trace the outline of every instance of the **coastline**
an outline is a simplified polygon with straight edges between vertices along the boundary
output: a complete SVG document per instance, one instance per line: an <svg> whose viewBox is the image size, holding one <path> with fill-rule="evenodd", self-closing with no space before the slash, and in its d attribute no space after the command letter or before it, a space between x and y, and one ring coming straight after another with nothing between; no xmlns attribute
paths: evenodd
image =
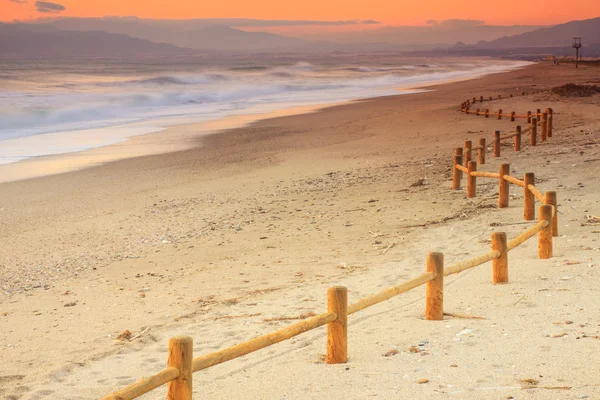
<svg viewBox="0 0 600 400"><path fill-rule="evenodd" d="M559 68L542 64L509 73L435 87L435 92L379 98L330 107L316 112L257 121L246 127L204 137L200 148L117 161L69 173L3 184L1 235L5 244L2 254L2 330L8 333L0 338L2 375L14 377L0 383L1 394L32 398L96 398L153 371L164 362L165 340L174 333L194 336L198 352L205 353L243 340L282 324L264 320L322 310L325 286L347 284L354 299L422 271L425 252L436 248L457 259L474 249L486 248L489 223L519 220L520 208L494 212L477 205L495 190L492 184L475 203L448 189L450 154L466 139L490 134L490 121L457 113L457 103L470 96L546 89L561 83L589 81L595 70ZM439 391L462 393L466 398L481 399L481 387L515 387L514 379L543 375L545 383L576 385L576 395L598 395L591 372L598 365L588 342L574 339L581 329L593 336L595 303L578 306L581 297L591 302L597 266L591 268L595 237L579 224L583 210L591 209L600 190L596 179L597 163L582 171L569 166L596 158L598 126L597 105L542 94L503 100L496 106L523 111L541 105L556 109L556 139L534 151L505 155L517 172L533 170L546 187L573 194L561 218L567 239L559 238L553 267L534 259L532 243L515 255L514 283L490 289L488 271L469 273L452 282L449 309L486 316L487 320L473 323L455 320L433 325L419 320L421 293L383 305L352 326L350 372L318 363L323 343L320 334L282 344L283 348L249 357L199 376L197 388L215 398L243 398L249 392L259 398L316 396L323 388L309 383L321 375L336 383L325 391L334 397L337 385L365 381L367 387L352 387L358 399L370 394L427 398ZM430 356L412 355L404 350L422 340L428 340ZM142 336L134 342L116 341L115 336L127 329ZM283 388L269 378L274 372L288 377L293 387ZM474 330L463 346L452 338L466 327ZM557 363L540 364L535 357L540 350ZM467 215L425 228L417 226L461 214ZM580 160L573 160L573 150L589 141ZM397 346L399 358L382 358L382 354ZM567 329L570 335L555 339L543 336ZM430 377L432 385L416 385L416 377ZM514 129L514 123L498 121L499 129ZM426 185L410 188L412 182L426 177ZM569 345L575 360L562 359ZM520 393L520 389L507 388L501 394ZM574 326L552 324L569 319ZM505 229L518 233L519 225ZM499 161L490 160L490 171ZM374 370L380 379L369 379Z"/></svg>

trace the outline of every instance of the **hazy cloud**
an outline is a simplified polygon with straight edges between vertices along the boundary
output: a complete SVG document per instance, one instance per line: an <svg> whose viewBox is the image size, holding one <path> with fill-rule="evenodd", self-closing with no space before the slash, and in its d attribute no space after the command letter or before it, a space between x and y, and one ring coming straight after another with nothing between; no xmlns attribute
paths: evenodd
<svg viewBox="0 0 600 400"><path fill-rule="evenodd" d="M28 2L28 0L8 0L11 2L20 4L24 4Z"/></svg>
<svg viewBox="0 0 600 400"><path fill-rule="evenodd" d="M66 7L60 4L51 2L43 1L36 1L35 5L38 12L45 13L59 13L67 9L66 8Z"/></svg>
<svg viewBox="0 0 600 400"><path fill-rule="evenodd" d="M431 19L426 21L427 24L435 27L450 28L464 28L480 26L484 25L486 23L482 20L460 19L449 19L440 21Z"/></svg>

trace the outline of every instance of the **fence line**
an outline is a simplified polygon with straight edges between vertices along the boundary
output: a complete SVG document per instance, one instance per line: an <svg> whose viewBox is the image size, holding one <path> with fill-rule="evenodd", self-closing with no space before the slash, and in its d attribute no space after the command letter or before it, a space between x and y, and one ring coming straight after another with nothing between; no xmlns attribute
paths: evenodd
<svg viewBox="0 0 600 400"><path fill-rule="evenodd" d="M445 267L443 253L427 253L426 272L417 277L348 304L346 288L337 286L327 289L328 311L305 319L275 331L219 351L193 358L192 337L179 336L170 339L167 367L158 373L102 398L106 400L129 400L134 399L167 383L167 400L192 400L192 373L214 366L259 350L327 324L327 348L326 363L331 364L345 363L347 359L348 316L426 284L425 315L426 320L443 320L443 277L462 272L492 261L492 282L496 284L508 282L508 253L538 234L538 257L544 259L552 257L552 237L558 235L558 226L556 192L541 193L536 187L533 173L526 173L522 181L510 175L509 164L501 164L499 172L477 171L477 162L471 159L471 151L479 150L478 162L485 164L485 139L481 138L479 146L474 148L469 140L465 144L465 148L457 148L454 155L452 189L460 190L462 174L468 174L467 197L476 197L477 178L488 178L497 179L499 183L498 207L503 208L508 207L510 183L524 188L524 220L533 220L535 216L534 204L535 198L542 203L539 208L539 222L508 242L505 232L492 232L492 251ZM515 134L503 138L496 130L495 146L501 140L520 136L528 131L535 132L538 125L542 125L547 133L551 130L552 112L542 114L542 122L531 117L531 127L523 131L518 126ZM500 110L497 114L500 119L504 114ZM519 117L510 112L511 119ZM464 156L466 167L462 165ZM535 116L540 115L539 109ZM484 101L481 95L480 102Z"/></svg>

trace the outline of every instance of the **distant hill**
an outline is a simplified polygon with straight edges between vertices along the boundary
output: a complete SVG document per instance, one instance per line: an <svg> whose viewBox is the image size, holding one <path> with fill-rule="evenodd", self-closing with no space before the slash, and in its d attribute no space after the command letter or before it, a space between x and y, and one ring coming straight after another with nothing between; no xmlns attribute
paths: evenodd
<svg viewBox="0 0 600 400"><path fill-rule="evenodd" d="M43 25L15 24L0 24L0 58L62 58L85 57L120 58L148 56L161 56L190 53L190 49L184 49L168 44L158 44L143 39L133 38L125 35L95 31L82 32L68 31L61 31L51 26Z"/></svg>
<svg viewBox="0 0 600 400"><path fill-rule="evenodd" d="M487 48L512 48L535 47L562 46L570 46L572 42L572 37L581 37L584 44L600 43L600 17L596 18L579 21L573 21L551 27L544 28L521 34L497 39L481 45Z"/></svg>

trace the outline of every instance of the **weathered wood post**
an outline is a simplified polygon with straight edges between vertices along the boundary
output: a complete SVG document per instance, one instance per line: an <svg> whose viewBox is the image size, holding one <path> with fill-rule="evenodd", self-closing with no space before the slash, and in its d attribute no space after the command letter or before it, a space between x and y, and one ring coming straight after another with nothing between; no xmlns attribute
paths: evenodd
<svg viewBox="0 0 600 400"><path fill-rule="evenodd" d="M547 110L548 116L547 133L547 137L552 137L553 133L553 112L552 108L548 108Z"/></svg>
<svg viewBox="0 0 600 400"><path fill-rule="evenodd" d="M475 115L479 116L480 114L480 108L477 108L476 110L476 114Z"/></svg>
<svg viewBox="0 0 600 400"><path fill-rule="evenodd" d="M502 99L502 95L500 93L498 96L498 99Z"/></svg>
<svg viewBox="0 0 600 400"><path fill-rule="evenodd" d="M484 100L483 96L480 96L480 102L483 102Z"/></svg>
<svg viewBox="0 0 600 400"><path fill-rule="evenodd" d="M536 112L536 117L539 121L541 117L541 109L537 109Z"/></svg>
<svg viewBox="0 0 600 400"><path fill-rule="evenodd" d="M426 299L425 318L428 320L443 320L443 291L444 269L444 258L442 253L434 252L430 252L427 256L427 262L426 264L427 272L431 272L435 273L435 278L426 284Z"/></svg>
<svg viewBox="0 0 600 400"><path fill-rule="evenodd" d="M348 303L347 296L347 287L336 286L328 289L328 312L335 312L337 316L336 320L328 324L327 350L326 361L327 364L347 363L347 307Z"/></svg>
<svg viewBox="0 0 600 400"><path fill-rule="evenodd" d="M477 103L476 102L476 97L473 97L473 104Z"/></svg>
<svg viewBox="0 0 600 400"><path fill-rule="evenodd" d="M539 208L539 221L547 220L550 223L540 231L539 236L538 244L539 256L540 259L548 259L552 257L553 253L552 239L553 235L553 205L541 205Z"/></svg>
<svg viewBox="0 0 600 400"><path fill-rule="evenodd" d="M530 221L535 219L535 199L533 193L529 190L528 185L535 185L535 178L534 173L525 173L524 178L524 220Z"/></svg>
<svg viewBox="0 0 600 400"><path fill-rule="evenodd" d="M543 112L545 113L542 113L542 117L541 132L541 141L546 141L547 135L547 113Z"/></svg>
<svg viewBox="0 0 600 400"><path fill-rule="evenodd" d="M472 141L468 140L466 140L464 146L464 157L465 167L467 167L469 162L472 160Z"/></svg>
<svg viewBox="0 0 600 400"><path fill-rule="evenodd" d="M495 131L494 145L493 149L494 153L494 157L500 157L501 153L501 149L500 144L501 146L500 135L500 131Z"/></svg>
<svg viewBox="0 0 600 400"><path fill-rule="evenodd" d="M486 164L485 163L486 142L486 139L484 138L480 138L479 140L478 159L478 163L482 165Z"/></svg>
<svg viewBox="0 0 600 400"><path fill-rule="evenodd" d="M492 101L493 99L493 97L491 96L489 96L489 101Z"/></svg>
<svg viewBox="0 0 600 400"><path fill-rule="evenodd" d="M536 146L537 142L537 118L532 118L531 121L530 140L530 145L532 146Z"/></svg>
<svg viewBox="0 0 600 400"><path fill-rule="evenodd" d="M510 175L510 168L509 164L501 164L499 174L500 174L499 181L499 191L498 208L507 208L509 205L509 182L504 179L504 175Z"/></svg>
<svg viewBox="0 0 600 400"><path fill-rule="evenodd" d="M177 336L169 339L168 366L179 369L179 376L174 380L167 383L167 400L192 400L192 371L193 349L193 338L185 336Z"/></svg>
<svg viewBox="0 0 600 400"><path fill-rule="evenodd" d="M554 238L559 236L558 231L558 222L557 199L557 195L555 191L549 191L545 192L544 203L545 204L553 206L553 218L552 222L553 222L552 230Z"/></svg>
<svg viewBox="0 0 600 400"><path fill-rule="evenodd" d="M516 127L516 135L514 138L514 147L515 151L519 151L521 150L521 146L522 134L521 132L522 130L520 125Z"/></svg>
<svg viewBox="0 0 600 400"><path fill-rule="evenodd" d="M515 121L515 111L512 111L510 115L510 121L513 122Z"/></svg>
<svg viewBox="0 0 600 400"><path fill-rule="evenodd" d="M467 193L467 197L470 198L476 197L476 176L473 176L472 172L475 172L477 169L477 163L474 161L469 161L467 169L468 170Z"/></svg>
<svg viewBox="0 0 600 400"><path fill-rule="evenodd" d="M492 250L501 252L499 258L493 259L493 283L496 284L504 283L508 282L508 256L507 237L506 233L502 232L494 232L491 237L492 243Z"/></svg>
<svg viewBox="0 0 600 400"><path fill-rule="evenodd" d="M498 120L501 120L502 118L502 109L499 109L498 114Z"/></svg>
<svg viewBox="0 0 600 400"><path fill-rule="evenodd" d="M456 148L454 158L453 169L453 173L452 190L456 190L460 189L461 185L462 171L456 168L456 165L462 165L463 153L463 149L461 148Z"/></svg>
<svg viewBox="0 0 600 400"><path fill-rule="evenodd" d="M527 123L531 123L531 113L532 115L531 111L527 111Z"/></svg>
<svg viewBox="0 0 600 400"><path fill-rule="evenodd" d="M489 118L489 110L487 107L485 110L485 118Z"/></svg>

